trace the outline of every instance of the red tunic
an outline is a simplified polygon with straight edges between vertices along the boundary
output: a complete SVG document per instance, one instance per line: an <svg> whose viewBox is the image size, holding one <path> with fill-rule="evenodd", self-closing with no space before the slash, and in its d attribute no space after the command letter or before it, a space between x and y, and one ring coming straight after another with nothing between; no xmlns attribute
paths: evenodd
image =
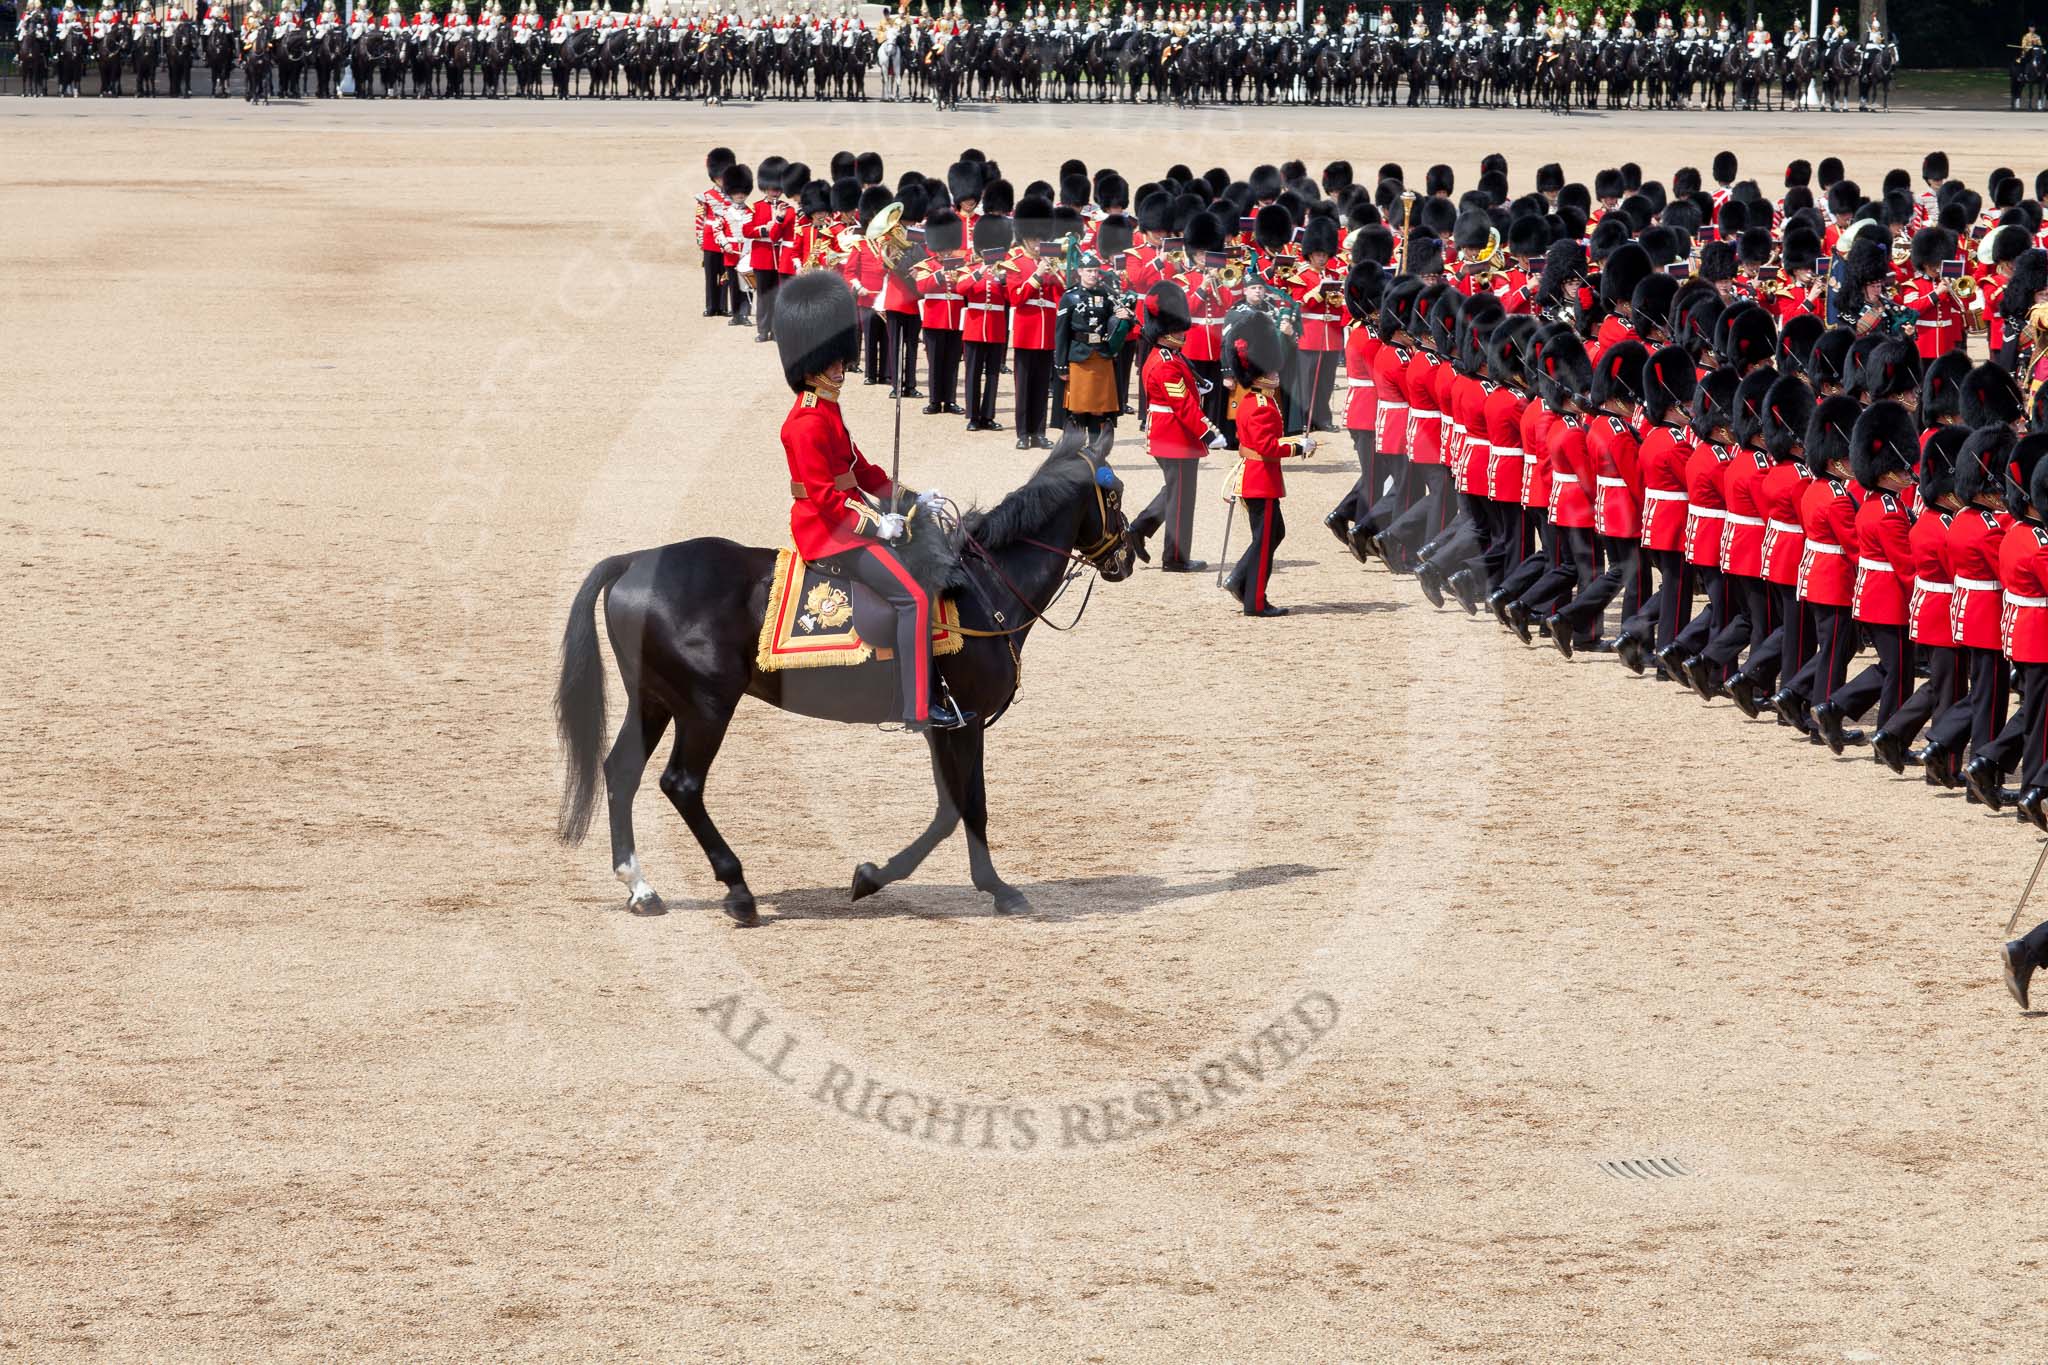
<svg viewBox="0 0 2048 1365"><path fill-rule="evenodd" d="M1219 288L1211 289L1197 272L1190 272L1185 281L1192 324L1185 349L1188 359L1205 363L1221 361L1223 320L1229 309L1234 306L1238 298L1238 291Z"/></svg>
<svg viewBox="0 0 2048 1365"><path fill-rule="evenodd" d="M1687 563L1720 568L1725 562L1727 482L1735 461L1732 449L1704 441L1695 447L1686 464L1686 482L1688 509L1684 535L1684 549Z"/></svg>
<svg viewBox="0 0 2048 1365"><path fill-rule="evenodd" d="M1802 506L1808 487L1815 482L1799 464L1789 461L1772 466L1762 478L1759 497L1766 523L1762 538L1763 577L1777 585L1794 585L1799 581L1806 530Z"/></svg>
<svg viewBox="0 0 2048 1365"><path fill-rule="evenodd" d="M1548 508L1550 503L1552 482L1550 461L1548 456L1550 432L1558 419L1541 401L1527 401L1521 418L1520 429L1524 465L1523 506Z"/></svg>
<svg viewBox="0 0 2048 1365"><path fill-rule="evenodd" d="M1593 493L1596 485L1589 462L1586 431L1583 419L1573 415L1559 415L1551 426L1547 440L1547 456L1551 477L1551 497L1548 506L1551 523L1557 527L1591 529L1594 525Z"/></svg>
<svg viewBox="0 0 2048 1365"><path fill-rule="evenodd" d="M1344 306L1340 303L1329 303L1316 292L1330 271L1304 266L1299 269L1297 283L1290 287L1290 292L1300 307L1301 331L1298 349L1307 352L1327 352L1340 350L1343 346Z"/></svg>
<svg viewBox="0 0 2048 1365"><path fill-rule="evenodd" d="M1955 642L1951 621L1953 584L1948 545L1952 512L1932 508L1914 522L1908 536L1915 585L1909 606L1910 634L1914 641L1928 646L1953 647Z"/></svg>
<svg viewBox="0 0 2048 1365"><path fill-rule="evenodd" d="M1915 559L1911 541L1914 519L1904 498L1889 492L1880 492L1865 498L1855 517L1856 568L1853 606L1856 619L1879 625L1903 626L1909 621L1909 606L1914 601Z"/></svg>
<svg viewBox="0 0 2048 1365"><path fill-rule="evenodd" d="M1015 350L1051 350L1054 343L1056 312L1064 293L1064 281L1058 272L1049 267L1032 272L1039 263L1032 257L1014 254L1007 275L1007 300L1013 311L1011 326Z"/></svg>
<svg viewBox="0 0 2048 1365"><path fill-rule="evenodd" d="M1640 445L1633 429L1615 415L1607 414L1590 419L1586 438L1588 454L1596 482L1594 529L1603 537L1635 541L1640 536L1644 483L1640 462Z"/></svg>
<svg viewBox="0 0 2048 1365"><path fill-rule="evenodd" d="M1199 378L1179 351L1158 345L1147 358L1140 378L1149 416L1146 432L1148 454L1161 459L1191 459L1205 456L1211 427L1202 410Z"/></svg>
<svg viewBox="0 0 2048 1365"><path fill-rule="evenodd" d="M2003 539L2000 555L2000 569L2004 592L2001 620L2001 649L2013 663L2048 664L2048 529L2031 522L2016 522Z"/></svg>
<svg viewBox="0 0 2048 1365"><path fill-rule="evenodd" d="M1008 337L1008 300L1003 271L999 266L983 265L972 270L960 280L958 287L964 301L965 315L963 338L967 343L1006 344Z"/></svg>
<svg viewBox="0 0 2048 1365"><path fill-rule="evenodd" d="M1377 451L1383 455L1401 455L1407 452L1408 409L1407 380L1408 352L1396 343L1381 345L1374 358L1372 376L1376 393L1376 418L1378 422Z"/></svg>
<svg viewBox="0 0 2048 1365"><path fill-rule="evenodd" d="M697 196L696 226L700 247L704 252L722 252L719 226L723 220L721 215L730 205L730 201L721 188L715 185Z"/></svg>
<svg viewBox="0 0 2048 1365"><path fill-rule="evenodd" d="M887 497L893 489L887 473L865 459L851 440L838 402L807 392L798 396L780 430L792 483L791 535L798 552L808 561L875 543L863 530L877 520L873 511L850 495L855 488L876 497Z"/></svg>
<svg viewBox="0 0 2048 1365"><path fill-rule="evenodd" d="M1919 317L1914 338L1920 357L1931 360L1962 344L1968 319L1963 309L1942 282L1917 275L1907 282L1899 292L1899 303L1914 312Z"/></svg>
<svg viewBox="0 0 2048 1365"><path fill-rule="evenodd" d="M1436 394L1436 359L1427 352L1418 350L1409 355L1406 368L1407 414L1407 453L1412 464L1442 465L1440 417Z"/></svg>
<svg viewBox="0 0 2048 1365"><path fill-rule="evenodd" d="M855 292L857 307L871 310L879 306L886 273L881 259L866 241L862 240L856 244L841 267L841 272Z"/></svg>
<svg viewBox="0 0 2048 1365"><path fill-rule="evenodd" d="M922 326L927 329L941 331L959 331L963 329L965 318L965 300L958 287L965 274L961 262L942 263L936 258L928 258L914 267L913 276L919 297Z"/></svg>
<svg viewBox="0 0 2048 1365"><path fill-rule="evenodd" d="M752 206L751 215L739 234L746 239L750 247L747 268L754 271L776 272L777 256L781 244L789 240L791 229L791 216L786 205L780 199L764 198Z"/></svg>
<svg viewBox="0 0 2048 1365"><path fill-rule="evenodd" d="M1610 314L1600 322L1588 356L1596 365L1601 355L1608 349L1626 340L1637 339L1632 323L1616 314Z"/></svg>
<svg viewBox="0 0 2048 1365"><path fill-rule="evenodd" d="M1483 409L1489 452L1488 483L1480 492L1494 501L1510 504L1521 504L1525 473L1524 455L1521 445L1521 426L1525 400L1513 390L1503 386L1490 386Z"/></svg>
<svg viewBox="0 0 2048 1365"><path fill-rule="evenodd" d="M1347 338L1344 365L1349 392L1345 423L1349 431L1374 431L1377 411L1376 392L1373 375L1374 360L1382 344L1371 328L1361 325L1352 328Z"/></svg>
<svg viewBox="0 0 2048 1365"><path fill-rule="evenodd" d="M1997 575L2002 541L2011 521L2007 514L1973 506L1957 514L1950 523L1948 549L1955 587L1951 607L1951 628L1958 646L1997 650L2001 645L1999 626L2002 612L2002 587Z"/></svg>
<svg viewBox="0 0 2048 1365"><path fill-rule="evenodd" d="M1799 510L1804 542L1797 572L1796 587L1799 598L1818 606L1849 607L1854 601L1857 499L1853 484L1841 479L1810 480L1800 496Z"/></svg>
<svg viewBox="0 0 2048 1365"><path fill-rule="evenodd" d="M1739 449L1734 452L1725 480L1726 512L1724 519L1727 528L1722 554L1722 566L1727 573L1756 578L1764 577L1762 547L1764 527L1762 480L1774 466L1763 452Z"/></svg>
<svg viewBox="0 0 2048 1365"><path fill-rule="evenodd" d="M1683 548L1688 508L1686 468L1692 447L1681 438L1680 429L1657 423L1641 443L1638 456L1643 485L1644 512L1640 543L1653 551L1675 551Z"/></svg>
<svg viewBox="0 0 2048 1365"><path fill-rule="evenodd" d="M1452 391L1454 422L1458 444L1459 487L1461 491L1485 498L1491 495L1491 446L1485 409L1495 386L1471 376L1457 375Z"/></svg>
<svg viewBox="0 0 2048 1365"><path fill-rule="evenodd" d="M1235 421L1244 462L1240 494L1246 498L1283 498L1285 493L1281 460L1297 450L1300 438L1283 436L1283 413L1272 396L1254 387L1240 400Z"/></svg>

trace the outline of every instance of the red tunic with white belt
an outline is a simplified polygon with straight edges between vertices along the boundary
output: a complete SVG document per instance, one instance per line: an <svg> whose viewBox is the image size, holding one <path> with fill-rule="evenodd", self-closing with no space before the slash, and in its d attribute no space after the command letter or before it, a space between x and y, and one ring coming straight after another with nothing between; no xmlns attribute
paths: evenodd
<svg viewBox="0 0 2048 1365"><path fill-rule="evenodd" d="M2017 521L2011 526L2000 547L2000 570L2004 591L2001 621L2001 649L2014 664L2048 664L2048 530L2033 522Z"/></svg>
<svg viewBox="0 0 2048 1365"><path fill-rule="evenodd" d="M2001 647L2002 586L1998 574L2002 542L2012 519L2005 513L1972 506L1953 516L1948 531L1948 548L1954 586L1951 605L1951 628L1958 646L1995 650Z"/></svg>
<svg viewBox="0 0 2048 1365"><path fill-rule="evenodd" d="M1195 459L1207 455L1207 443L1213 429L1202 410L1200 380L1178 349L1155 345L1142 370L1142 386L1149 419L1146 430L1148 453L1158 459Z"/></svg>
<svg viewBox="0 0 2048 1365"><path fill-rule="evenodd" d="M1719 568L1725 564L1727 495L1727 484L1734 462L1734 450L1711 442L1700 442L1686 461L1687 514L1685 523L1683 549L1688 563Z"/></svg>
<svg viewBox="0 0 2048 1365"><path fill-rule="evenodd" d="M1285 493L1281 459L1298 451L1301 438L1284 436L1282 411L1272 396L1254 387L1239 403L1236 420L1243 465L1240 493L1243 498L1283 498Z"/></svg>
<svg viewBox="0 0 2048 1365"><path fill-rule="evenodd" d="M1360 325L1352 327L1346 341L1344 366L1349 392L1345 422L1348 431L1376 431L1377 402L1373 370L1374 362L1382 343L1371 327Z"/></svg>
<svg viewBox="0 0 2048 1365"><path fill-rule="evenodd" d="M1494 501L1506 504L1520 504L1527 474L1521 442L1521 428L1526 400L1510 387L1489 384L1483 411L1488 451L1488 481L1481 493Z"/></svg>
<svg viewBox="0 0 2048 1365"><path fill-rule="evenodd" d="M1853 605L1854 618L1876 625L1905 626L1915 597L1915 554L1911 539L1915 520L1904 497L1891 492L1879 492L1865 498L1855 517L1856 565Z"/></svg>
<svg viewBox="0 0 2048 1365"><path fill-rule="evenodd" d="M1787 461L1773 466L1762 478L1758 494L1766 524L1762 536L1763 577L1769 582L1783 586L1796 586L1800 579L1806 529L1802 508L1805 495L1814 481L1802 466L1795 462Z"/></svg>
<svg viewBox="0 0 2048 1365"><path fill-rule="evenodd" d="M1550 432L1558 419L1545 404L1539 401L1530 401L1525 404L1520 423L1520 431L1524 470L1522 494L1522 502L1525 507L1547 508L1550 504L1552 483L1551 466L1548 453Z"/></svg>
<svg viewBox="0 0 2048 1365"><path fill-rule="evenodd" d="M1400 344L1390 342L1382 345L1374 357L1372 376L1376 393L1376 419L1378 423L1377 451L1383 455L1399 455L1407 453L1408 407L1407 381L1409 354Z"/></svg>
<svg viewBox="0 0 2048 1365"><path fill-rule="evenodd" d="M1549 514L1552 525L1563 528L1591 529L1594 525L1594 494L1596 485L1587 450L1587 433L1584 419L1574 414L1559 414L1550 428L1547 439L1547 461L1550 467L1551 491Z"/></svg>
<svg viewBox="0 0 2048 1365"><path fill-rule="evenodd" d="M985 265L969 271L960 281L958 288L964 302L965 314L963 336L964 342L1003 345L1008 341L1008 310L1007 286L1001 266Z"/></svg>
<svg viewBox="0 0 2048 1365"><path fill-rule="evenodd" d="M1458 375L1452 389L1454 426L1456 434L1459 488L1463 492L1481 497L1491 497L1492 460L1490 435L1486 415L1486 406L1497 386L1473 376Z"/></svg>
<svg viewBox="0 0 2048 1365"><path fill-rule="evenodd" d="M1407 355L1405 368L1407 408L1405 416L1407 429L1405 448L1411 463L1421 465L1442 465L1440 417L1436 393L1436 367L1439 362L1428 352L1419 349Z"/></svg>
<svg viewBox="0 0 2048 1365"><path fill-rule="evenodd" d="M749 246L747 268L756 272L776 272L777 256L782 244L790 239L792 216L787 205L778 199L764 198L753 205L749 218L741 231Z"/></svg>
<svg viewBox="0 0 2048 1365"><path fill-rule="evenodd" d="M1588 421L1587 448L1596 484L1594 523L1596 533L1603 537L1636 541L1640 535L1644 484L1640 461L1640 444L1633 429L1616 415L1603 414Z"/></svg>
<svg viewBox="0 0 2048 1365"><path fill-rule="evenodd" d="M1918 318L1914 339L1919 355L1926 360L1932 360L1963 343L1968 315L1942 281L1916 276L1906 282L1899 292L1900 304L1914 312Z"/></svg>
<svg viewBox="0 0 2048 1365"><path fill-rule="evenodd" d="M1191 324L1184 350L1190 360L1206 363L1220 363L1222 358L1222 334L1225 315L1238 300L1238 291L1208 285L1204 276L1191 271L1185 280Z"/></svg>
<svg viewBox="0 0 2048 1365"><path fill-rule="evenodd" d="M936 331L962 331L965 319L965 299L957 287L965 272L960 261L942 262L937 258L927 258L916 266L913 273L919 300L923 328Z"/></svg>
<svg viewBox="0 0 2048 1365"><path fill-rule="evenodd" d="M1816 606L1850 607L1854 599L1856 571L1858 490L1849 480L1810 480L1799 499L1799 511L1804 541L1798 565L1796 585L1798 597Z"/></svg>
<svg viewBox="0 0 2048 1365"><path fill-rule="evenodd" d="M1021 250L1011 256L1006 279L1006 296L1012 311L1011 327L1013 348L1020 351L1049 351L1053 348L1057 309L1064 292L1064 281L1052 267L1037 268L1041 263Z"/></svg>
<svg viewBox="0 0 2048 1365"><path fill-rule="evenodd" d="M1654 551L1679 551L1684 544L1688 507L1686 468L1693 447L1683 436L1680 428L1654 423L1641 443L1638 454L1644 501L1640 545Z"/></svg>
<svg viewBox="0 0 2048 1365"><path fill-rule="evenodd" d="M1345 315L1342 303L1330 303L1318 292L1332 273L1326 265L1321 269L1303 265L1297 272L1296 282L1289 291L1300 306L1301 333L1297 347L1302 352L1323 353L1339 351L1344 347L1343 327ZM1332 357L1325 364L1336 363Z"/></svg>
<svg viewBox="0 0 2048 1365"><path fill-rule="evenodd" d="M1932 509L1916 520L1909 535L1916 583L1909 607L1910 636L1915 642L1932 647L1955 647L1951 616L1953 589L1952 565L1949 554L1949 529L1954 513L1944 509Z"/></svg>
<svg viewBox="0 0 2048 1365"><path fill-rule="evenodd" d="M852 441L838 403L809 390L798 396L780 429L792 483L791 535L797 550L808 561L877 543L869 532L878 522L879 516L854 490L885 499L893 490L888 474L865 458Z"/></svg>
<svg viewBox="0 0 2048 1365"><path fill-rule="evenodd" d="M1766 453L1747 449L1736 449L1724 483L1726 492L1725 537L1721 563L1727 573L1760 579L1764 576L1763 543L1765 524L1762 482L1774 467Z"/></svg>

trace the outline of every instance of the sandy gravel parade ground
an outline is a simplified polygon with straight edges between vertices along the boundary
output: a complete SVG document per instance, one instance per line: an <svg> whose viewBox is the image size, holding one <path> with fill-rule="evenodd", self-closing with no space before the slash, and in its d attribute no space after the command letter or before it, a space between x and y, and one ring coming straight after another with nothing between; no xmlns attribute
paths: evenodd
<svg viewBox="0 0 2048 1365"><path fill-rule="evenodd" d="M1729 145L1767 186L1789 156L1839 154L1865 184L1939 146L1973 185L1996 163L2037 170L2040 126L1993 114L1572 117L1427 111L918 110L887 106L277 105L10 100L0 107L0 219L7 227L4 561L8 568L0 1058L0 1354L12 1358L1292 1359L2037 1359L2047 1241L2033 1202L2035 1030L1999 986L1992 949L2037 847L2012 822L1629 675L1607 658L1562 662L1354 563L1315 524L1356 471L1334 445L1292 476L1274 622L1239 618L1205 575L1101 585L1079 632L1030 639L1022 699L990 738L994 854L1037 913L995 920L950 842L916 880L849 907L847 876L923 827L932 793L916 740L742 707L709 794L763 904L760 930L733 930L700 853L649 780L639 799L640 855L674 912L628 917L602 847L553 840L560 773L548 703L569 595L599 556L703 533L781 544L788 500L775 431L788 402L769 347L703 318L689 212L708 144L823 163L842 145L935 172L971 143L1021 184L1072 154L1146 180L1172 162L1452 162L1506 152L1517 191L1553 157L1576 178L1631 156L1657 177ZM1010 440L906 412L906 477L988 503L1030 472ZM885 391L853 386L849 418L870 454L889 448ZM1139 506L1158 479L1130 430L1117 457ZM1220 548L1219 466L1205 475L1198 554Z"/></svg>

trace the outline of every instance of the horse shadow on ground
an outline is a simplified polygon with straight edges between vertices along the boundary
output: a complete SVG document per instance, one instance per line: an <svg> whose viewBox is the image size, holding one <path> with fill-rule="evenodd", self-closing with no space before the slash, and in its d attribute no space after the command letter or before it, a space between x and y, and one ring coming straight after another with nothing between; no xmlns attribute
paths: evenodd
<svg viewBox="0 0 2048 1365"><path fill-rule="evenodd" d="M904 881L856 903L850 901L848 886L802 888L772 893L757 891L762 928L783 921L825 920L844 921L908 917L926 919L995 919L1065 923L1135 914L1180 901L1268 888L1340 870L1295 863L1274 863L1228 872L1200 873L1185 881L1148 874L1077 876L1017 884L1031 902L1030 911L1014 916L995 916L990 898L967 883ZM685 909L710 915L722 913L719 899L670 900L671 910Z"/></svg>

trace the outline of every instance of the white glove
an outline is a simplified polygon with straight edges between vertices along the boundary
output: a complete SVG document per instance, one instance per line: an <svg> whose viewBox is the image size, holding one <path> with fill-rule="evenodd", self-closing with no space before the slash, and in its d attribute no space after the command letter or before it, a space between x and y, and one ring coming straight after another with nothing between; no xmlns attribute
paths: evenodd
<svg viewBox="0 0 2048 1365"><path fill-rule="evenodd" d="M906 525L904 515L890 512L881 518L877 532L878 537L884 541L893 541L905 535Z"/></svg>
<svg viewBox="0 0 2048 1365"><path fill-rule="evenodd" d="M936 488L919 493L916 499L917 505L928 514L936 511L945 502L942 495Z"/></svg>
<svg viewBox="0 0 2048 1365"><path fill-rule="evenodd" d="M1206 442L1208 448L1212 450L1218 450L1226 448L1228 443L1224 434L1219 431L1212 431Z"/></svg>
<svg viewBox="0 0 2048 1365"><path fill-rule="evenodd" d="M1304 458L1312 456L1318 444L1313 435L1305 435L1302 444L1302 454Z"/></svg>

